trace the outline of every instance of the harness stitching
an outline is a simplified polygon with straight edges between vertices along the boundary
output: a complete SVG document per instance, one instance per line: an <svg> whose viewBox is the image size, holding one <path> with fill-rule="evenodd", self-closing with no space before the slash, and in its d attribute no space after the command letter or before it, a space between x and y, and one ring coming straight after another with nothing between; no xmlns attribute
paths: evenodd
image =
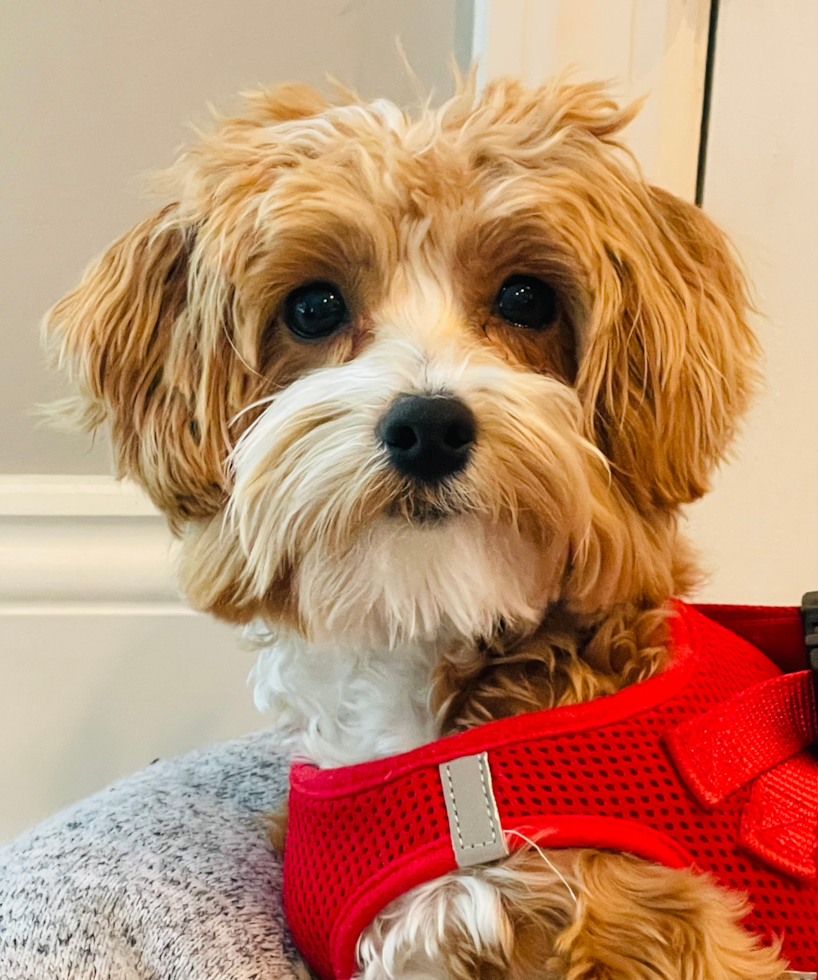
<svg viewBox="0 0 818 980"><path fill-rule="evenodd" d="M479 760L480 775L486 812L492 831L492 835L490 840L468 844L463 841L457 807L457 799L451 777L449 763L445 764L446 773L455 820L459 844L464 849L486 846L497 842L497 834L494 825L493 816L486 778L485 770L486 756L481 756Z"/></svg>

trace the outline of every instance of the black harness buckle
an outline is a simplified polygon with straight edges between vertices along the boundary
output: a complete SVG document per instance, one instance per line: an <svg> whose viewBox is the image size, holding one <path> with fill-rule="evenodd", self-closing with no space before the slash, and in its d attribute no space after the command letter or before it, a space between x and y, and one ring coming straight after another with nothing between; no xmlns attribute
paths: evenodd
<svg viewBox="0 0 818 980"><path fill-rule="evenodd" d="M813 685L816 697L816 705L818 705L818 590L803 594L801 606L801 611L808 661L812 674Z"/></svg>

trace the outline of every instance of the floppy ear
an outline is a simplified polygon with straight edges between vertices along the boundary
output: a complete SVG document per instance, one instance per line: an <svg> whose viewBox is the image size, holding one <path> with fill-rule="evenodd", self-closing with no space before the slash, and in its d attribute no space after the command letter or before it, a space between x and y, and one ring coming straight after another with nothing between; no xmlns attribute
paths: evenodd
<svg viewBox="0 0 818 980"><path fill-rule="evenodd" d="M88 268L79 285L46 314L43 326L46 343L57 366L66 370L78 394L52 407L52 412L65 423L89 430L109 421L118 474L138 480L177 528L185 518L213 513L221 496L221 455L202 441L195 413L201 366L194 340L179 326L186 309L189 252L194 232L179 223L174 205L145 220L115 242Z"/></svg>
<svg viewBox="0 0 818 980"><path fill-rule="evenodd" d="M67 372L78 394L52 407L51 415L64 424L91 430L107 420L110 426L118 474L138 480L178 532L187 521L208 518L220 510L226 499L225 462L234 440L253 419L249 414L231 428L236 415L264 387L265 379L239 354L233 325L238 301L225 256L247 263L254 250L253 215L247 200L269 187L278 168L298 162L298 151L274 147L266 127L279 122L307 117L327 107L328 101L307 86L286 86L246 94L246 113L233 119L221 119L211 134L183 154L165 175L165 186L183 201L165 208L116 241L86 272L80 284L46 314L42 329L54 363ZM242 219L246 227L243 236L235 230Z"/></svg>
<svg viewBox="0 0 818 980"><path fill-rule="evenodd" d="M637 187L626 207L618 208L618 234L608 236L592 313L592 321L578 379L589 422L618 479L639 508L668 507L695 500L708 490L711 473L726 451L757 384L760 348L746 321L748 302L745 279L732 255L729 241L701 211L659 188Z"/></svg>

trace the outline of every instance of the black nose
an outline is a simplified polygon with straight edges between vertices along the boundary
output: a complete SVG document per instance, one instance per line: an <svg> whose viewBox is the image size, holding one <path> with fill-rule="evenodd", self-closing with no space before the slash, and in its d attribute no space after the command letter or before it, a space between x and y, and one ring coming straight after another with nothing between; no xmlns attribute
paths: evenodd
<svg viewBox="0 0 818 980"><path fill-rule="evenodd" d="M455 397L442 395L402 395L397 398L379 424L377 434L389 453L391 463L401 474L428 483L437 482L462 470L467 463L476 437L476 425L473 413L464 403Z"/></svg>

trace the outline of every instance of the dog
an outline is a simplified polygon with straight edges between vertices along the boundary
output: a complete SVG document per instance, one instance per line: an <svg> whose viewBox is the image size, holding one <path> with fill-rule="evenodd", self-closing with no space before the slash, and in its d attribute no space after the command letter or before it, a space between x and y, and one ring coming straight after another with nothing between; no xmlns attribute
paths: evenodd
<svg viewBox="0 0 818 980"><path fill-rule="evenodd" d="M261 650L255 673L257 702L268 708L293 756L334 768L399 753L488 721L611 694L660 673L668 661L669 599L689 592L699 578L694 555L680 530L680 507L704 495L758 384L760 349L747 321L747 285L727 240L701 210L646 182L620 138L639 107L620 108L603 86L555 80L533 91L512 78L492 81L479 94L468 75L448 102L410 116L387 101L364 102L343 88L330 98L299 84L252 92L236 118L222 118L164 175L171 202L114 243L45 319L46 344L76 389L57 411L85 430L109 424L118 475L138 481L181 539L180 581L192 606L235 624L250 624ZM524 847L490 866L454 872L404 894L365 928L357 950L361 977L780 977L788 967L777 944L764 945L740 925L747 905L707 876L610 851Z"/></svg>

